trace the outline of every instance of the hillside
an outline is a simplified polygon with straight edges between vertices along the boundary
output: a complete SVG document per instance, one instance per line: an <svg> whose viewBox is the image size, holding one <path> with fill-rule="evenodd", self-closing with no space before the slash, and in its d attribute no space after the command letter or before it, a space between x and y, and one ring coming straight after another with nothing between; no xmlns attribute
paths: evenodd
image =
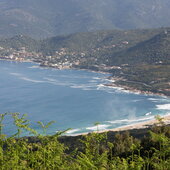
<svg viewBox="0 0 170 170"><path fill-rule="evenodd" d="M165 29L165 30L149 39L145 41L143 41L128 49L123 51L118 54L119 57L124 57L124 59L127 55L128 61L126 62L134 62L132 63L143 62L152 63L159 62L169 64L170 62L170 29ZM133 59L136 58L136 60Z"/></svg>
<svg viewBox="0 0 170 170"><path fill-rule="evenodd" d="M2 39L0 41L0 50L1 58L16 59L23 59L23 56L27 57L33 61L39 62L43 66L53 67L61 69L75 68L82 69L91 69L91 70L108 72L112 73L112 79L117 81L108 86L119 86L132 90L138 90L144 92L149 92L170 95L170 28L160 28L158 29L149 29L129 30L123 31L119 30L105 31L99 31L73 34L66 36L58 36L42 40L35 40L26 36L16 36L12 38Z"/></svg>
<svg viewBox="0 0 170 170"><path fill-rule="evenodd" d="M68 34L72 33L81 32L86 32L99 30L120 29L152 28L170 26L170 19L169 21L170 13L169 9L170 5L170 0L145 0L141 1L131 0L125 0L120 2L119 0L92 0L66 0L68 1L54 0L0 0L0 21L1 25L0 32L0 37L14 36L15 35L22 34L36 38L41 38L50 37L56 35Z"/></svg>
<svg viewBox="0 0 170 170"><path fill-rule="evenodd" d="M36 40L30 37L22 35L19 35L15 36L11 38L1 39L0 42L0 46L1 46L5 48L10 48L17 49L22 47L26 47L27 50L31 51L35 51L39 50L40 46L40 45L39 41Z"/></svg>
<svg viewBox="0 0 170 170"><path fill-rule="evenodd" d="M76 57L76 53L80 55L82 52L87 61L81 64L95 65L104 64L112 66L113 65L118 65L127 64L131 65L138 64L158 64L158 62L166 64L170 63L170 57L168 57L170 53L170 28L162 28L160 29L154 29L134 30L122 31L118 30L108 31L101 31L85 33L80 33L74 34L67 36L59 36L48 39L43 40L41 43L41 47L40 51L41 51L46 55L55 55L56 51L60 51L63 47L66 52L68 60ZM75 53L72 57L69 53ZM90 62L89 61L92 57L94 60Z"/></svg>
<svg viewBox="0 0 170 170"><path fill-rule="evenodd" d="M93 50L94 54L97 51L98 47L100 51L105 49L105 52L109 50L109 51L114 52L122 51L122 49L125 49L133 46L140 42L148 39L153 36L158 34L159 33L165 29L144 29L142 30L129 30L123 31L119 30L101 31L90 32L73 34L66 36L58 36L51 38L46 39L42 41L42 51L43 49L45 53L46 52L53 54L57 49L62 48L66 48L70 50L68 51L79 51L83 52L87 51L87 52L91 50L90 55ZM128 40L128 43L124 42Z"/></svg>

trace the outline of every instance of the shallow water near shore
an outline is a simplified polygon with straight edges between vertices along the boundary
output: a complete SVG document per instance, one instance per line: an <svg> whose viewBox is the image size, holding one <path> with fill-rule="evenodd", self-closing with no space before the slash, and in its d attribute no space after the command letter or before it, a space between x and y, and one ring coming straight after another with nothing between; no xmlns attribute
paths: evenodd
<svg viewBox="0 0 170 170"><path fill-rule="evenodd" d="M103 86L103 84L110 83L107 78L110 74L104 74L81 70L60 70L48 68L42 68L37 65L39 64L31 63L24 63L5 61L0 61L0 113L11 112L19 112L23 114L27 114L27 118L31 121L32 127L41 133L42 131L36 122L41 121L46 123L52 120L57 122L48 128L47 133L49 134L53 134L57 131L73 128L66 133L69 135L95 131L97 128L94 124L96 122L100 122L98 129L101 130L110 129L148 120L153 119L155 115L166 115L170 113L170 99L165 97L129 93L121 91L119 88L114 88ZM5 126L4 133L10 135L14 134L15 130L12 119L8 116L7 116L4 122ZM29 135L26 131L23 135Z"/></svg>

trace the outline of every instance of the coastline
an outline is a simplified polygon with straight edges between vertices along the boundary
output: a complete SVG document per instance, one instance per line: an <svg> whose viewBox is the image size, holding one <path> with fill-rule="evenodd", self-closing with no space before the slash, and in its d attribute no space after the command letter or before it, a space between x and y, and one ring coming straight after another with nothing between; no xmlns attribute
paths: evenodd
<svg viewBox="0 0 170 170"><path fill-rule="evenodd" d="M123 92L128 93L139 94L155 96L166 97L170 97L162 93L156 93L149 91L144 91L133 88L129 86L125 86L117 84L115 83L117 82L122 78L120 77L115 77L117 78L110 76L106 78L112 83L104 84L102 85L104 86L117 89ZM44 67L49 68L58 69L60 68L49 66L51 65L47 66L42 66L41 63L28 59L23 60L19 60L5 59L0 58L0 60L3 60L17 62L21 62L25 63L23 62L35 63L39 65L39 67ZM104 71L88 69L82 68L83 69L79 68L75 68L74 67L70 68L63 68L64 71L64 69L83 70L93 72L104 74L112 74L108 71Z"/></svg>
<svg viewBox="0 0 170 170"><path fill-rule="evenodd" d="M152 119L147 121L131 124L132 125L128 125L112 129L104 130L103 129L103 132L110 131L122 131L134 129L144 129L154 125L155 124L159 124L159 121L155 119ZM163 121L165 125L170 125L170 115L166 115L164 116L160 116L160 118L163 118ZM101 134L102 132L102 131L100 132Z"/></svg>
<svg viewBox="0 0 170 170"><path fill-rule="evenodd" d="M109 129L101 130L97 131L97 130L92 132L78 133L79 134L65 135L68 136L76 136L87 135L91 133L98 133L113 132L117 132L126 131L135 130L146 129L153 126L153 125L158 124L159 124L159 121L155 119L151 119L151 120L146 121L132 124L123 126L117 128ZM160 116L160 118L162 118L165 125L170 125L170 115L166 115L164 116Z"/></svg>
<svg viewBox="0 0 170 170"><path fill-rule="evenodd" d="M117 84L114 83L118 81L117 79L112 79L113 82L109 84L104 84L104 86L117 89L121 91L126 93L141 94L151 96L157 96L169 98L167 97L170 97L162 93L156 93L149 91L144 91L133 88L129 86L125 86Z"/></svg>
<svg viewBox="0 0 170 170"><path fill-rule="evenodd" d="M125 86L117 84L114 84L119 80L122 78L120 77L115 78L111 76L108 77L105 77L112 83L106 84L102 84L103 86L108 87L115 89L117 89L125 93L141 94L143 95L154 96L167 97L165 98L170 97L162 93L156 93L149 91L144 91L133 88L129 86ZM69 68L59 69L62 70L72 70L70 69L75 70L82 70L91 72L104 74L108 74L113 75L109 72L105 71L100 71L100 70L98 71L90 69L84 69L86 68L80 69L82 68L77 68L71 67L73 68ZM46 67L49 68L57 69L59 68L48 66ZM39 63L39 67L43 67L45 66L41 66L39 62L38 65Z"/></svg>
<svg viewBox="0 0 170 170"><path fill-rule="evenodd" d="M29 59L20 61L21 60L17 60L5 59L0 58L0 61L8 61L13 62L26 63L33 63L36 64L34 63L39 64L41 63L35 62Z"/></svg>
<svg viewBox="0 0 170 170"><path fill-rule="evenodd" d="M126 87L120 86L114 83L119 80L119 77L116 78L112 77L107 77L107 78L110 82L110 84L102 84L102 85L110 88L114 88L126 93L142 94L147 95L152 95L150 96L156 95L154 96L168 97L168 96L161 94L148 92L136 90L137 89L125 89L129 87ZM116 128L103 130L99 130L98 134L99 133L101 133L111 131L115 132L118 131L122 131L136 129L143 129L153 125L154 124L158 122L155 120L148 120L146 121L132 124ZM39 67L43 67L39 65L41 64L40 63L30 60L26 60L20 61L12 60L0 59L3 60L15 62L28 62L38 64ZM80 70L84 70L99 73L105 74L109 74L109 72L94 71L94 70L89 69L73 68L69 68L71 69ZM163 116L163 117L165 120L165 124L170 124L170 115L166 115L168 116ZM84 132L86 133L69 134L66 136L73 136L86 135L91 132ZM51 68L58 69L50 66L47 68Z"/></svg>
<svg viewBox="0 0 170 170"><path fill-rule="evenodd" d="M117 82L121 79L123 78L119 77L115 77L117 78L110 76L106 78L112 83L105 84L102 84L103 86L108 87L115 89L117 89L123 92L128 93L139 94L151 96L158 96L162 97L169 98L170 96L166 95L162 93L156 93L149 91L144 91L133 88L129 86L125 86L117 84L115 83ZM100 71L100 70L98 71L90 69L88 69L82 68L84 69L78 68L71 68L69 69L82 70L98 73L104 74L108 74L113 75L108 71ZM51 67L49 66L49 68L53 68ZM40 67L42 67L41 65Z"/></svg>

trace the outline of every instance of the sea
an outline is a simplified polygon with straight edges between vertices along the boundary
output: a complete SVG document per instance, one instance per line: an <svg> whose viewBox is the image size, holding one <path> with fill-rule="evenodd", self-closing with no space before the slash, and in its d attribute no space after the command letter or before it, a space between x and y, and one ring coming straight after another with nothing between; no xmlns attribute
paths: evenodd
<svg viewBox="0 0 170 170"><path fill-rule="evenodd" d="M112 82L108 78L110 74L97 73L95 72L84 70L61 70L50 68L44 68L39 66L39 64L28 62L20 62L0 60L0 114L9 113L2 122L3 126L3 133L9 136L15 134L17 129L14 124L14 121L10 113L20 113L21 118L23 114L27 114L26 118L30 123L30 127L36 130L39 134L43 134L43 130L37 122L40 121L46 126L50 121L56 121L48 127L46 133L49 135L68 129L65 133L65 135L73 135L96 131L97 129L102 130L111 129L149 120L154 119L155 115L159 115L162 116L170 114L170 98L154 95L138 94L123 90L117 87L112 88L104 85ZM22 136L33 135L26 131L23 131Z"/></svg>

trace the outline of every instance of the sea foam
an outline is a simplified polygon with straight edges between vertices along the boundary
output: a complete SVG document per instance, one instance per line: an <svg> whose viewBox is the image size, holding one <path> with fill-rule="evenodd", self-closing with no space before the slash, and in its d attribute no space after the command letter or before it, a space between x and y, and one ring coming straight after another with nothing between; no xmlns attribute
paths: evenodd
<svg viewBox="0 0 170 170"><path fill-rule="evenodd" d="M164 104L160 105L156 105L157 109L160 110L170 110L170 104Z"/></svg>
<svg viewBox="0 0 170 170"><path fill-rule="evenodd" d="M29 81L35 83L43 83L44 81L39 80L31 79L27 77L22 75L23 74L17 73L10 73L10 74L15 76L22 80Z"/></svg>
<svg viewBox="0 0 170 170"><path fill-rule="evenodd" d="M69 130L65 133L69 134L72 134L81 130L82 129L70 129L72 130Z"/></svg>
<svg viewBox="0 0 170 170"><path fill-rule="evenodd" d="M15 76L22 76L22 74L18 73L17 73L11 72L13 73L8 73Z"/></svg>
<svg viewBox="0 0 170 170"><path fill-rule="evenodd" d="M100 124L96 126L88 127L85 129L95 131L99 130L103 130L107 129L110 125L104 124Z"/></svg>
<svg viewBox="0 0 170 170"><path fill-rule="evenodd" d="M32 79L25 77L19 77L20 79L31 82L36 83L44 83L44 81Z"/></svg>
<svg viewBox="0 0 170 170"><path fill-rule="evenodd" d="M111 121L105 121L112 124L128 123L139 122L149 120L154 119L154 116L148 116L150 117L146 116L148 117L143 117L136 119L126 119Z"/></svg>

